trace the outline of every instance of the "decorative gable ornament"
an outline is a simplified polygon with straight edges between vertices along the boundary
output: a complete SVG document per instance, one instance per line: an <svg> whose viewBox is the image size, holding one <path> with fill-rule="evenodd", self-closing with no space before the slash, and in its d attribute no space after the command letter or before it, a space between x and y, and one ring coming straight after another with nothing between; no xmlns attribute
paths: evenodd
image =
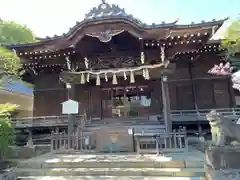
<svg viewBox="0 0 240 180"><path fill-rule="evenodd" d="M104 1L96 7L92 8L86 15L85 13L85 20L91 20L101 18L118 17L125 17L129 16L125 11L125 10L114 4L113 5L109 4Z"/></svg>
<svg viewBox="0 0 240 180"><path fill-rule="evenodd" d="M60 104L62 104L62 114L69 114L67 115L72 114L78 114L79 108L79 103L76 101L70 99L66 101Z"/></svg>
<svg viewBox="0 0 240 180"><path fill-rule="evenodd" d="M117 35L125 31L123 30L108 30L101 32L91 33L85 34L92 37L98 38L99 40L100 41L105 43L111 41L112 37Z"/></svg>

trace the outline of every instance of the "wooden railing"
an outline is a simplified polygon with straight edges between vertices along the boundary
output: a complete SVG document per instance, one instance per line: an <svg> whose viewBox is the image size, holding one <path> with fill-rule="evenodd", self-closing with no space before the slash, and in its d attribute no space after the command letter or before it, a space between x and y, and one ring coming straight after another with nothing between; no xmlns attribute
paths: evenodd
<svg viewBox="0 0 240 180"><path fill-rule="evenodd" d="M0 172L0 180L17 180L18 178L16 172L15 173L14 169L9 169L8 171Z"/></svg>
<svg viewBox="0 0 240 180"><path fill-rule="evenodd" d="M193 110L172 110L171 113L172 116L196 116L205 117L207 113L210 113L208 112L212 109L197 109ZM214 110L216 110L216 111L220 113L224 116L240 116L240 108L219 108Z"/></svg>
<svg viewBox="0 0 240 180"><path fill-rule="evenodd" d="M159 154L165 152L186 152L188 148L187 135L186 131L181 131L177 132L173 132L169 133L165 132L158 133L158 134L154 136L150 135L146 135L144 134L135 136L136 146L137 153L141 154L142 153L154 153Z"/></svg>
<svg viewBox="0 0 240 180"><path fill-rule="evenodd" d="M21 118L13 119L12 122L14 126L19 128L30 127L41 127L62 126L66 126L68 123L68 116L62 115L64 116L49 116L31 117ZM82 120L82 118L86 118L82 115L83 116L77 115L79 116L76 116L78 122L78 120Z"/></svg>
<svg viewBox="0 0 240 180"><path fill-rule="evenodd" d="M46 127L67 126L68 120L68 116L43 116L39 117L30 117L13 119L12 121L13 125L14 126L18 128L35 127ZM206 114L212 109L199 109L197 110L172 110L171 112L172 120L175 121L189 121L206 120ZM240 108L223 108L219 109L215 109L223 115L230 118L237 119L240 115ZM77 120L79 120L84 117L82 116L77 116Z"/></svg>

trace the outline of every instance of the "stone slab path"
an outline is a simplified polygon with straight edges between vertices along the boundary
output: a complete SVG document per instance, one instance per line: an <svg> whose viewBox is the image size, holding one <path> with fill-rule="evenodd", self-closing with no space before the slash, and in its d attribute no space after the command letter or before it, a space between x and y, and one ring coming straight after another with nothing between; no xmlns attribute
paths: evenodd
<svg viewBox="0 0 240 180"><path fill-rule="evenodd" d="M202 152L190 147L188 153L173 153L161 155L152 155L148 154L142 155L132 154L84 154L80 152L73 151L57 153L50 153L21 162L16 169L17 172L21 179L58 180L72 179L87 180L103 179L110 180L124 179L154 180L160 179L163 180L203 180L205 175L204 170L204 162L205 156Z"/></svg>

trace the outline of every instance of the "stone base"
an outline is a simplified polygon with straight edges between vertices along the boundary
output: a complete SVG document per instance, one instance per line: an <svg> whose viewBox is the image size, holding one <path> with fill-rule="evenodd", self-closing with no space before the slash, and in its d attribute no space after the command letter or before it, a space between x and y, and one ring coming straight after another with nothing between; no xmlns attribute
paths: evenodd
<svg viewBox="0 0 240 180"><path fill-rule="evenodd" d="M206 167L205 170L206 174L206 178L209 180L239 180L240 178L240 169L230 170L214 170L208 167Z"/></svg>
<svg viewBox="0 0 240 180"><path fill-rule="evenodd" d="M206 151L206 156L207 164L215 170L232 169L240 169L240 147L230 147L224 146L226 147L215 147L211 149Z"/></svg>
<svg viewBox="0 0 240 180"><path fill-rule="evenodd" d="M223 180L240 179L240 147L215 147L211 149L206 151L206 168L205 166L206 171L206 175L208 179L213 180Z"/></svg>
<svg viewBox="0 0 240 180"><path fill-rule="evenodd" d="M27 159L37 156L44 154L48 152L50 152L50 145L38 145L36 146L28 146L16 147L12 147L14 153L12 154L10 158L16 159L15 158L23 159Z"/></svg>
<svg viewBox="0 0 240 180"><path fill-rule="evenodd" d="M24 146L25 147L20 147L20 149L18 153L18 157L22 159L29 158L31 158L35 156L36 155L35 151L35 147L33 145L32 147Z"/></svg>

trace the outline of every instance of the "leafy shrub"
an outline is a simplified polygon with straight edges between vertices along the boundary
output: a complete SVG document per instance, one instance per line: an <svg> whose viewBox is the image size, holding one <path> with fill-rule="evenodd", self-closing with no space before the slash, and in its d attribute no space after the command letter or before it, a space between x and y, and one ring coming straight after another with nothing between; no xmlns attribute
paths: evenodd
<svg viewBox="0 0 240 180"><path fill-rule="evenodd" d="M11 122L10 116L12 112L14 112L17 108L17 106L13 104L5 103L7 104L0 104L0 159L3 160L7 158L12 152L12 150L10 146L14 144L15 140L15 132Z"/></svg>

